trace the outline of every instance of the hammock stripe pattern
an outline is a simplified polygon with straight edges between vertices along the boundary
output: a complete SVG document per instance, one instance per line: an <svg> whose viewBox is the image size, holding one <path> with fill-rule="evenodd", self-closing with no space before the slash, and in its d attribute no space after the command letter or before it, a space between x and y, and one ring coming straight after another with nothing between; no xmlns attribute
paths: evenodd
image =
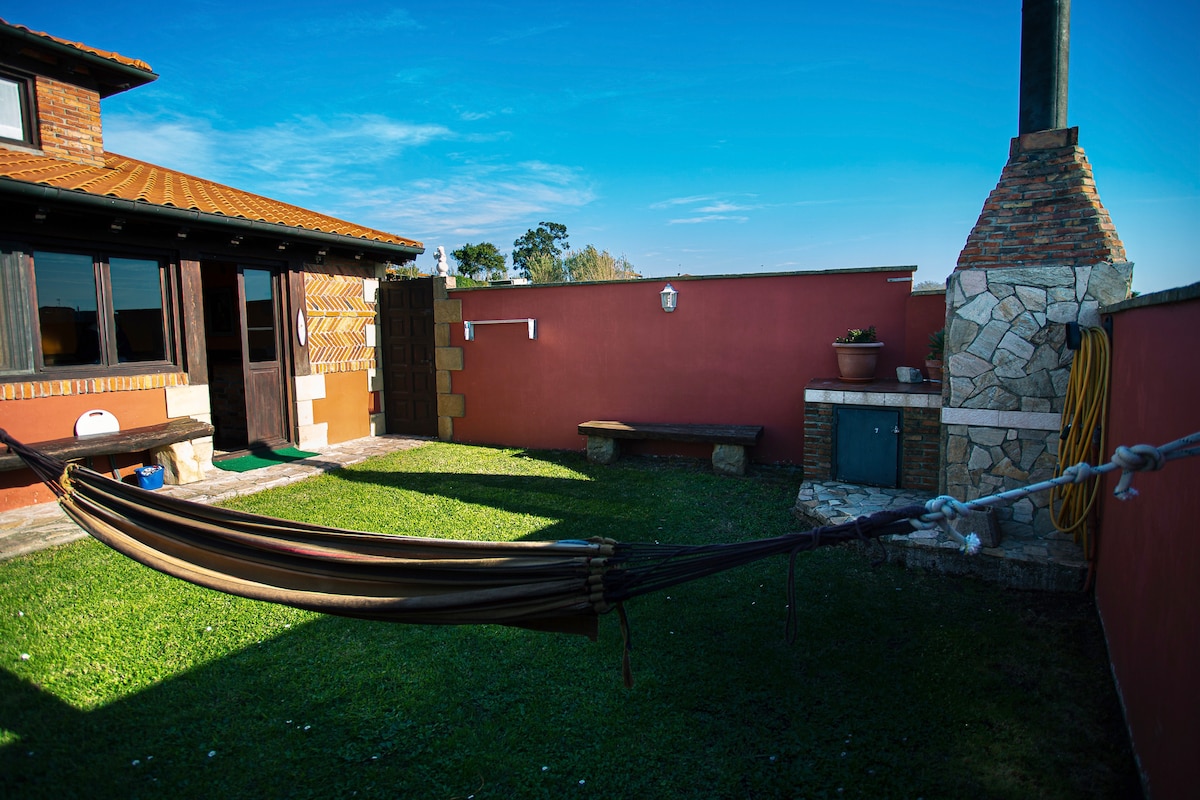
<svg viewBox="0 0 1200 800"><path fill-rule="evenodd" d="M0 428L0 441L18 454L59 497L59 505L85 531L122 554L163 573L225 593L336 615L419 624L500 624L596 637L598 616L635 597L776 555L796 553L823 545L912 531L908 519L925 512L921 506L892 510L838 525L753 541L694 546L624 543L601 539L542 542L475 542L350 531L233 511L169 497L122 483L79 465L61 462L17 441Z"/></svg>

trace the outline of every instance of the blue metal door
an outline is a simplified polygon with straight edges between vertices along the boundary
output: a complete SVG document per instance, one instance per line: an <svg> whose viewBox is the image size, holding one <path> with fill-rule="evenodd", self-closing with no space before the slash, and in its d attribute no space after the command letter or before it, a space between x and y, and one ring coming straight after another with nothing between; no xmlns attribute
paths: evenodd
<svg viewBox="0 0 1200 800"><path fill-rule="evenodd" d="M834 478L843 482L897 488L899 468L900 412L896 410L840 406L835 408Z"/></svg>

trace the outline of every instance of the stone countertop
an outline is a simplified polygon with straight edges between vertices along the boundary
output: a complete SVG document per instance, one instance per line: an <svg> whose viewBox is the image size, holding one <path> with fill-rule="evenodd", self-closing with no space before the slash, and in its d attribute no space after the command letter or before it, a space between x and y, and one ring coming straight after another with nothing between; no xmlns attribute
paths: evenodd
<svg viewBox="0 0 1200 800"><path fill-rule="evenodd" d="M894 394L898 393L940 395L942 391L942 383L926 380L920 383L906 383L894 380L888 380L880 379L867 382L858 382L846 381L836 378L819 378L811 381L804 387L808 390Z"/></svg>

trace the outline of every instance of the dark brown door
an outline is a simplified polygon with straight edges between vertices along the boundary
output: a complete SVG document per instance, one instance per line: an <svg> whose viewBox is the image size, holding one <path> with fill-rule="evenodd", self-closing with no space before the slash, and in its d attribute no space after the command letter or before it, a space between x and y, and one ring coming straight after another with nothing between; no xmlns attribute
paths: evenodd
<svg viewBox="0 0 1200 800"><path fill-rule="evenodd" d="M240 270L239 290L242 330L243 371L245 378L247 436L250 448L278 446L289 442L286 407L286 385L283 367L285 360L281 351L280 320L277 276L272 270L244 267Z"/></svg>
<svg viewBox="0 0 1200 800"><path fill-rule="evenodd" d="M437 436L436 388L434 355L433 298L432 279L417 279L380 283L380 289L386 426L388 433L427 436Z"/></svg>

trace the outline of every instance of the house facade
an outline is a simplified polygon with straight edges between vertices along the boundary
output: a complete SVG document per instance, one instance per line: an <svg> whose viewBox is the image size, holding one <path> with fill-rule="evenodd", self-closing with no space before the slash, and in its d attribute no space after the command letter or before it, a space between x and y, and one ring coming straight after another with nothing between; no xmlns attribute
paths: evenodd
<svg viewBox="0 0 1200 800"><path fill-rule="evenodd" d="M388 266L409 263L424 249L421 242L354 224L104 150L99 101L158 78L146 63L0 21L0 426L19 439L33 443L74 436L77 419L95 409L110 412L124 431L189 416L213 424L216 434L174 448L167 479L182 483L199 478L217 453L293 444L306 449L384 432L383 382L377 368L377 297ZM27 470L0 471L0 510L53 499ZM134 455L116 466L124 476L150 457Z"/></svg>

